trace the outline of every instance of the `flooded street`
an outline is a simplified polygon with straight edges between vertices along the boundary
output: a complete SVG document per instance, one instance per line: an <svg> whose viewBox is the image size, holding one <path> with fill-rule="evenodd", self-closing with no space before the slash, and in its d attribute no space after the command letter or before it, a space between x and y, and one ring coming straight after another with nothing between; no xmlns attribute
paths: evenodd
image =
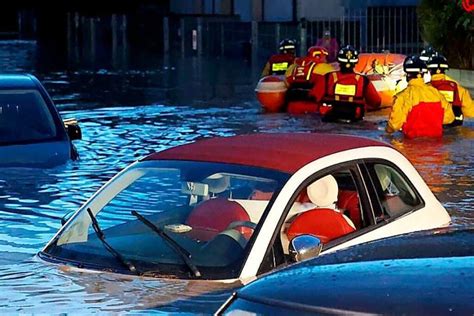
<svg viewBox="0 0 474 316"><path fill-rule="evenodd" d="M0 42L0 66L3 72L15 73L26 72L36 75L42 82L54 100L63 118L77 118L82 129L83 139L75 142L81 159L50 169L0 169L0 309L5 313L55 313L137 311L155 306L177 290L184 299L202 293L205 288L185 282L168 284L159 280L125 279L106 274L87 274L60 270L55 266L38 261L34 256L52 237L60 226L60 219L68 212L76 209L110 178L131 162L152 152L211 136L224 136L257 132L311 132L344 133L379 139L392 144L410 159L453 218L453 225L474 224L474 120L468 119L463 126L448 131L442 140L405 140L400 135L386 136L384 132L388 111L370 113L364 122L354 125L324 123L315 115L262 114L253 90L261 71L261 65L237 60L189 57L182 59L165 58L153 55L130 56L131 62L116 69L106 63L98 65L67 65L39 53L35 42ZM224 295L216 295L205 299L220 301Z"/></svg>

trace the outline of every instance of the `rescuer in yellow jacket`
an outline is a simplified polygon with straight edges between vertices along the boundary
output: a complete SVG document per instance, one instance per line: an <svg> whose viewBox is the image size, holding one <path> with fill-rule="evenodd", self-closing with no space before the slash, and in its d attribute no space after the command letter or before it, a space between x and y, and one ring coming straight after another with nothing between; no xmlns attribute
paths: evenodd
<svg viewBox="0 0 474 316"><path fill-rule="evenodd" d="M455 119L452 125L455 126L462 125L464 117L474 117L474 103L468 91L455 81L447 76L444 72L449 69L449 66L447 60L444 56L438 54L432 57L428 62L427 67L431 74L431 85L440 91L446 99L452 106L453 111L455 115Z"/></svg>
<svg viewBox="0 0 474 316"><path fill-rule="evenodd" d="M443 132L443 125L452 123L454 120L454 115L451 106L437 89L424 83L423 79L423 75L427 70L426 64L417 56L410 56L405 59L404 64L404 70L407 74L408 86L394 97L393 105L386 128L386 132L391 133L401 130L405 136L409 138L422 137L441 137Z"/></svg>

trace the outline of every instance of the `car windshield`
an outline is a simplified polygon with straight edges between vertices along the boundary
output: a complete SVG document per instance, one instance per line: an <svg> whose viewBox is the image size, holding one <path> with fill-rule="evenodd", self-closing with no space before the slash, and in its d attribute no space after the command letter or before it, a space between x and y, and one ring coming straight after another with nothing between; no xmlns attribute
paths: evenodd
<svg viewBox="0 0 474 316"><path fill-rule="evenodd" d="M41 94L36 90L0 90L0 144L20 143L23 142L43 140L56 137L56 128L51 114Z"/></svg>
<svg viewBox="0 0 474 316"><path fill-rule="evenodd" d="M278 192L288 178L288 174L260 168L218 163L179 161L146 161L137 163L121 173L105 186L73 216L42 254L53 259L81 266L130 273L136 268L138 274L155 276L198 277L209 279L226 279L238 277L255 231L274 193Z"/></svg>

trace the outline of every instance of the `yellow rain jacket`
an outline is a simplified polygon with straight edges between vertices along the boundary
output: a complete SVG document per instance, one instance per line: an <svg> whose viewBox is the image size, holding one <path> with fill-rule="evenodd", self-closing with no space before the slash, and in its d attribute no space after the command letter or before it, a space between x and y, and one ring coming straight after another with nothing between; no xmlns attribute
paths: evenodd
<svg viewBox="0 0 474 316"><path fill-rule="evenodd" d="M461 103L461 107L462 113L464 117L474 117L474 103L472 99L468 90L464 88L458 83L454 80L444 74L433 74L431 77L431 81L438 81L442 80L451 81L457 84L458 94Z"/></svg>
<svg viewBox="0 0 474 316"><path fill-rule="evenodd" d="M404 134L411 137L428 136L441 136L439 135L433 135L432 131L436 129L437 133L442 132L442 127L440 123L447 124L453 122L455 117L450 104L437 89L424 83L423 78L417 78L409 81L407 88L395 95L392 108L387 125L386 130L389 134L403 129ZM439 123L435 116L431 115L429 110L425 110L430 107L436 110L436 106L443 109ZM418 106L420 106L415 112L419 112L410 116L411 112ZM425 108L423 115L419 110ZM407 125L407 120L411 121ZM416 131L417 127L421 130ZM431 125L440 125L438 126L429 126ZM428 113L430 115L424 116Z"/></svg>

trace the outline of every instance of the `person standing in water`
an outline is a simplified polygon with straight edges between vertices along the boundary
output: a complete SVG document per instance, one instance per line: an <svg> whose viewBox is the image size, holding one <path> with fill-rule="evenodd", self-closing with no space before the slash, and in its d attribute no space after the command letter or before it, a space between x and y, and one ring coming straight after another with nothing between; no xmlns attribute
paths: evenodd
<svg viewBox="0 0 474 316"><path fill-rule="evenodd" d="M424 72L427 72L427 67L424 61L418 56L410 56L405 59L403 67L406 74L407 74L408 86L394 97L392 108L385 131L390 134L401 130L404 135L409 138L426 137L441 137L443 133L443 125L452 123L454 120L454 114L451 106L440 92L433 87L426 84L423 79Z"/></svg>
<svg viewBox="0 0 474 316"><path fill-rule="evenodd" d="M359 52L353 47L348 45L339 50L337 59L340 67L339 71L330 72L323 76L318 77L311 93L314 97L316 101L320 103L319 111L322 116L323 121L334 121L341 120L353 122L363 119L366 110L375 110L379 108L381 104L381 99L377 91L370 80L365 75L354 72L354 68L359 60Z"/></svg>
<svg viewBox="0 0 474 316"><path fill-rule="evenodd" d="M455 81L449 78L445 73L449 68L448 60L444 56L437 54L429 59L427 66L431 76L431 86L435 87L446 99L452 106L455 117L455 119L451 125L456 126L462 125L464 117L474 117L474 103L468 91Z"/></svg>
<svg viewBox="0 0 474 316"><path fill-rule="evenodd" d="M295 55L296 47L295 41L289 39L285 39L280 42L279 47L279 53L271 56L267 62L261 74L261 78L271 75L284 75L290 65L292 65L295 59Z"/></svg>

